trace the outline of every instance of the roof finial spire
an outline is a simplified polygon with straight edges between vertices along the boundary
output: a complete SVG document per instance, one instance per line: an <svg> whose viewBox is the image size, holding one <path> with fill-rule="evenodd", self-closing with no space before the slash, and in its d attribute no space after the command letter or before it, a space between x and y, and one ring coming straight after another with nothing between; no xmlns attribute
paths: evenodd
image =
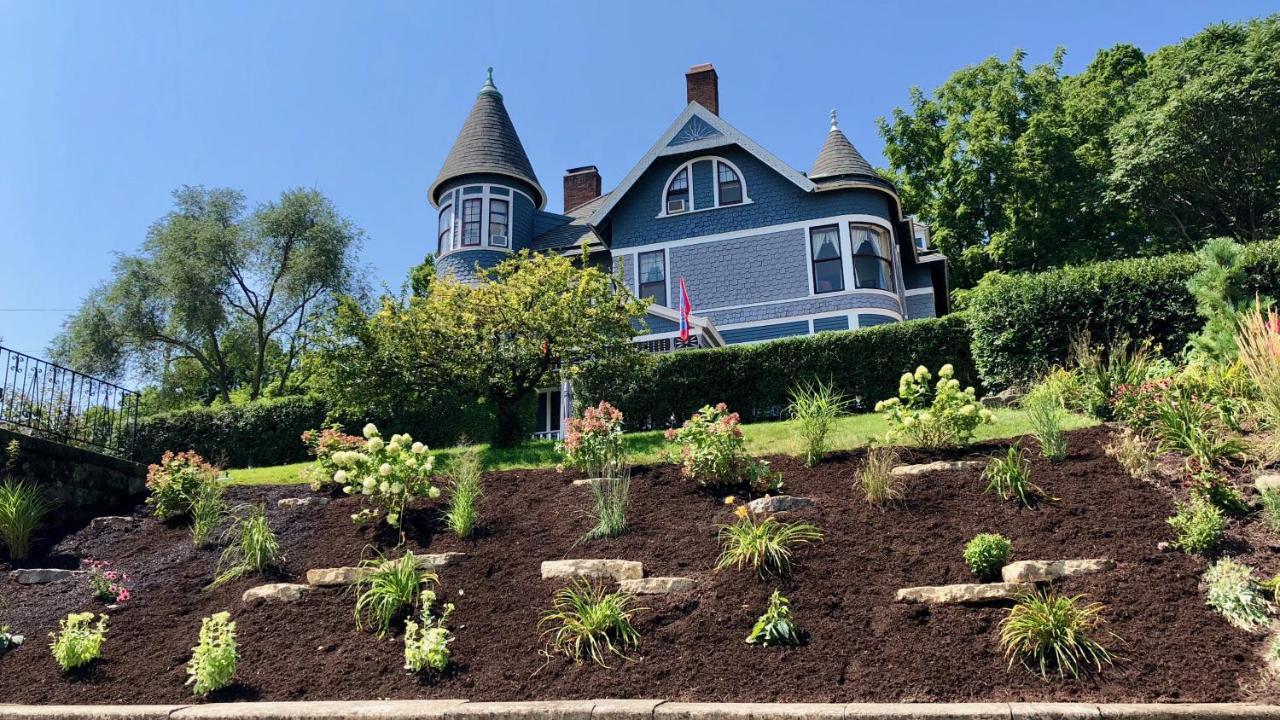
<svg viewBox="0 0 1280 720"><path fill-rule="evenodd" d="M487 67L487 78L479 94L481 95L488 94L494 94L501 98L501 94L497 89L493 79L493 67Z"/></svg>
<svg viewBox="0 0 1280 720"><path fill-rule="evenodd" d="M831 109L829 114L830 120L830 132L834 132L839 130L838 125L837 117L837 113L836 109Z"/></svg>

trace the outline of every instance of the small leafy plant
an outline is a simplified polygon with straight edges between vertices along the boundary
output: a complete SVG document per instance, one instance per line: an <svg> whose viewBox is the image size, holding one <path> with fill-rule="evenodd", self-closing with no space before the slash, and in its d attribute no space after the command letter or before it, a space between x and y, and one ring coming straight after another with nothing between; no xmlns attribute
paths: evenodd
<svg viewBox="0 0 1280 720"><path fill-rule="evenodd" d="M24 637L19 634L13 633L8 625L0 625L0 656L2 656L8 651L22 645L24 641Z"/></svg>
<svg viewBox="0 0 1280 720"><path fill-rule="evenodd" d="M1046 493L1036 485L1030 482L1030 466L1021 447L1015 444L1009 447L1004 457L993 457L985 468L982 476L987 482L985 492L993 492L1003 500L1015 498L1026 507L1031 508L1037 500L1047 497Z"/></svg>
<svg viewBox="0 0 1280 720"><path fill-rule="evenodd" d="M193 685L193 691L196 695L205 696L230 685L235 674L237 662L236 623L230 620L229 612L223 611L202 619L198 643L192 650L192 656L187 667L188 680L186 684Z"/></svg>
<svg viewBox="0 0 1280 720"><path fill-rule="evenodd" d="M6 548L10 558L14 560L24 560L30 555L32 536L54 506L39 487L34 484L8 479L0 487L0 544Z"/></svg>
<svg viewBox="0 0 1280 720"><path fill-rule="evenodd" d="M480 514L480 504L483 497L482 480L482 464L478 450L473 447L464 452L456 461L452 470L447 504L444 513L444 520L447 527L459 538L469 538L474 534L479 522Z"/></svg>
<svg viewBox="0 0 1280 720"><path fill-rule="evenodd" d="M360 496L370 505L351 516L356 523L374 522L381 519L394 528L400 529L404 511L411 499L417 497L437 498L441 494L439 488L432 485L430 478L434 467L435 459L424 444L415 441L407 434L394 434L389 441L384 439L376 426L369 422L362 431L366 439L363 450L339 450L329 456L328 461L338 468L333 475L333 482L343 488L343 493ZM401 530L401 543L405 535Z"/></svg>
<svg viewBox="0 0 1280 720"><path fill-rule="evenodd" d="M831 383L817 382L802 384L790 390L788 412L796 422L797 432L802 441L804 462L809 467L816 466L827 449L829 437L836 420L847 412L849 401L835 389Z"/></svg>
<svg viewBox="0 0 1280 720"><path fill-rule="evenodd" d="M431 612L437 595L431 590L423 590L420 596L421 611L418 621L407 619L404 644L405 669L417 673L427 670L442 672L447 668L450 657L449 645L453 640L453 636L446 626L447 620L456 607L451 603L445 603L439 616L433 616Z"/></svg>
<svg viewBox="0 0 1280 720"><path fill-rule="evenodd" d="M1041 455L1052 462L1058 462L1064 459L1067 453L1067 445L1062 426L1067 418L1063 399L1051 385L1042 383L1036 386L1023 397L1021 404L1033 429L1033 434L1039 443Z"/></svg>
<svg viewBox="0 0 1280 720"><path fill-rule="evenodd" d="M799 631L792 619L789 600L775 590L770 596L766 612L758 619L745 641L750 644L759 644L766 647L798 646L802 641Z"/></svg>
<svg viewBox="0 0 1280 720"><path fill-rule="evenodd" d="M412 553L406 553L396 560L387 560L380 555L361 563L362 574L356 585L357 599L354 612L357 628L362 630L367 626L375 627L380 638L388 634L395 619L403 614L411 617L414 613L415 605L423 599L423 592L438 582L438 575L420 567L418 560Z"/></svg>
<svg viewBox="0 0 1280 720"><path fill-rule="evenodd" d="M1037 591L1020 598L1000 625L1000 641L1010 666L1019 661L1029 670L1045 678L1054 669L1061 678L1069 674L1076 679L1084 672L1101 670L1104 664L1112 663L1112 656L1093 636L1103 623L1101 603L1082 603L1082 596L1063 596L1048 592Z"/></svg>
<svg viewBox="0 0 1280 720"><path fill-rule="evenodd" d="M1165 402L1157 407L1154 429L1161 450L1183 453L1200 468L1211 468L1223 461L1239 457L1245 447L1238 438L1231 436L1222 424L1216 407L1189 393L1180 393L1169 396Z"/></svg>
<svg viewBox="0 0 1280 720"><path fill-rule="evenodd" d="M71 613L61 621L59 633L49 633L53 641L50 646L54 659L64 672L83 666L100 657L102 647L106 639L108 617L105 613L99 616L95 625L95 616L93 612Z"/></svg>
<svg viewBox="0 0 1280 720"><path fill-rule="evenodd" d="M905 437L921 447L932 449L965 446L972 442L976 429L981 425L995 422L992 413L977 401L974 388L968 387L962 390L958 380L953 379L954 371L952 364L945 364L939 370L937 383L932 383L932 375L926 367L920 365L914 373L904 373L900 379L898 397L877 402L875 411L884 414L890 423L890 437Z"/></svg>
<svg viewBox="0 0 1280 720"><path fill-rule="evenodd" d="M251 506L242 518L238 519L235 530L238 537L223 553L220 559L218 573L210 587L215 587L237 578L251 574L265 574L282 566L284 558L279 542L269 525L264 506Z"/></svg>
<svg viewBox="0 0 1280 720"><path fill-rule="evenodd" d="M110 562L85 559L89 568L88 583L95 599L101 602L121 604L128 601L132 595L125 584L129 579L128 575L122 572L110 569Z"/></svg>
<svg viewBox="0 0 1280 720"><path fill-rule="evenodd" d="M1263 588L1253 580L1252 569L1229 558L1222 558L1208 568L1204 575L1204 582L1207 588L1207 604L1219 613L1233 625L1244 630L1250 630L1267 622L1269 607Z"/></svg>
<svg viewBox="0 0 1280 720"><path fill-rule="evenodd" d="M1129 427L1125 427L1117 434L1113 435L1112 439L1104 448L1104 452L1119 463L1129 475L1135 479L1144 480L1150 479L1153 475L1155 470L1155 457L1147 441Z"/></svg>
<svg viewBox="0 0 1280 720"><path fill-rule="evenodd" d="M969 569L979 578L983 580L988 580L998 576L1002 567L1006 564L1012 545L1011 541L1003 535L996 533L982 533L973 537L965 546L963 553L964 560Z"/></svg>
<svg viewBox="0 0 1280 720"><path fill-rule="evenodd" d="M1167 519L1168 524L1178 533L1172 544L1188 554L1206 554L1216 549L1221 542L1227 521L1220 509L1203 498L1193 496L1188 503L1179 504L1175 515Z"/></svg>
<svg viewBox="0 0 1280 720"><path fill-rule="evenodd" d="M714 406L705 406L684 422L681 428L666 430L665 439L680 446L682 474L704 486L719 488L737 487L746 479L749 460L738 414L729 412L725 403Z"/></svg>
<svg viewBox="0 0 1280 720"><path fill-rule="evenodd" d="M771 516L760 516L750 511L746 505L739 505L735 510L736 520L732 523L719 526L719 537L722 550L715 567L718 570L734 567L739 570L750 566L762 575L769 573L784 575L790 571L793 563L793 552L797 547L822 541L823 536L820 530L812 524L801 522L782 522Z"/></svg>
<svg viewBox="0 0 1280 720"><path fill-rule="evenodd" d="M899 500L903 497L902 482L898 476L893 475L892 470L898 463L899 457L897 451L890 447L868 447L864 464L857 472L857 479L866 500L869 504L880 507Z"/></svg>
<svg viewBox="0 0 1280 720"><path fill-rule="evenodd" d="M543 614L539 624L551 626L544 633L549 651L563 654L578 662L588 659L603 667L609 667L606 661L609 653L629 661L625 649L639 647L641 636L632 624L633 617L646 608L636 608L634 596L620 591L606 593L603 587L580 578L555 593L552 609Z"/></svg>
<svg viewBox="0 0 1280 720"><path fill-rule="evenodd" d="M160 462L149 466L146 484L149 493L146 502L156 517L163 518L177 517L190 513L197 496L206 486L218 484L216 470L194 451L174 453L166 450Z"/></svg>
<svg viewBox="0 0 1280 720"><path fill-rule="evenodd" d="M602 401L595 407L586 408L581 418L570 418L566 424L565 436L558 449L564 454L566 464L584 471L590 477L601 477L609 467L622 463L625 455L623 445L623 413L608 402Z"/></svg>
<svg viewBox="0 0 1280 720"><path fill-rule="evenodd" d="M627 529L627 513L630 501L630 468L619 471L612 470L590 483L592 503L589 513L595 520L595 526L584 535L583 540L611 538L621 535Z"/></svg>

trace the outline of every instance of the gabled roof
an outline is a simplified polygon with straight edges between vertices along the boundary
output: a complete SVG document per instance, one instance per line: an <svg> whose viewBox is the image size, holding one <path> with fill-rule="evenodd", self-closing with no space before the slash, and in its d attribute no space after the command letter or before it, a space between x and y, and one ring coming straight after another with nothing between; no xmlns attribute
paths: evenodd
<svg viewBox="0 0 1280 720"><path fill-rule="evenodd" d="M879 175L870 164L852 144L838 126L836 116L836 110L831 110L831 125L823 146L808 175L810 179L816 182L825 179L860 177L880 179Z"/></svg>
<svg viewBox="0 0 1280 720"><path fill-rule="evenodd" d="M731 145L739 146L806 192L812 192L816 187L814 183L728 123L696 102L691 102L614 190L608 196L608 200L591 214L588 223L597 227L650 166L660 157Z"/></svg>
<svg viewBox="0 0 1280 720"><path fill-rule="evenodd" d="M435 204L437 191L444 182L460 176L479 173L501 175L521 180L531 185L537 194L536 202L538 209L546 205L546 194L539 182L503 102L502 96L493 83L491 67L489 75L474 104L437 177L430 187L428 195Z"/></svg>

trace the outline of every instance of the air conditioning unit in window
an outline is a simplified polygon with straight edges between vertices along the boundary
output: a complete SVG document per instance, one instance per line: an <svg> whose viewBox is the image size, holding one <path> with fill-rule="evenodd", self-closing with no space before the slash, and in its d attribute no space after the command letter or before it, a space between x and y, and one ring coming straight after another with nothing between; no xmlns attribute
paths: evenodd
<svg viewBox="0 0 1280 720"><path fill-rule="evenodd" d="M685 199L675 199L667 201L667 214L681 213L686 211L687 207Z"/></svg>
<svg viewBox="0 0 1280 720"><path fill-rule="evenodd" d="M490 236L490 244L496 246L507 247L508 243L508 238L504 235L500 235L496 236Z"/></svg>

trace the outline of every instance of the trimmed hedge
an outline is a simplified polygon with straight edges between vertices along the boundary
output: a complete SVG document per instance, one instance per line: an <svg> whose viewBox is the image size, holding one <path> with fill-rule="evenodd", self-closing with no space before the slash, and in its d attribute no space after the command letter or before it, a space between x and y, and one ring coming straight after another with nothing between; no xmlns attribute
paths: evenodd
<svg viewBox="0 0 1280 720"><path fill-rule="evenodd" d="M1152 338L1168 355L1182 351L1190 335L1203 325L1185 282L1200 268L1195 254L1177 254L1151 258L1110 261L1027 275L990 275L966 296L964 313L969 316L973 334L973 358L984 382L993 389L1030 382L1050 366L1065 361L1072 332L1086 329L1096 341L1127 335L1133 338ZM1239 286L1247 293L1280 298L1280 242L1268 241L1243 246L1244 268Z"/></svg>
<svg viewBox="0 0 1280 720"><path fill-rule="evenodd" d="M785 411L789 391L799 383L815 380L830 381L861 410L869 409L876 401L896 395L900 375L923 364L935 372L943 364L952 363L961 384L976 384L977 376L970 353L970 334L964 318L954 315L939 319L916 320L865 329L778 340L762 344L680 352L590 363L584 367L575 387L582 403L590 406L605 399L623 410L629 430L669 426L685 419L703 405L724 402L746 422L780 418Z"/></svg>
<svg viewBox="0 0 1280 720"><path fill-rule="evenodd" d="M153 415L139 420L135 459L145 463L156 462L166 450L179 451L193 449L210 462L222 467L250 467L275 465L308 460L307 449L299 438L304 431L322 427L329 409L322 399L312 396L292 396L232 405L196 408Z"/></svg>

